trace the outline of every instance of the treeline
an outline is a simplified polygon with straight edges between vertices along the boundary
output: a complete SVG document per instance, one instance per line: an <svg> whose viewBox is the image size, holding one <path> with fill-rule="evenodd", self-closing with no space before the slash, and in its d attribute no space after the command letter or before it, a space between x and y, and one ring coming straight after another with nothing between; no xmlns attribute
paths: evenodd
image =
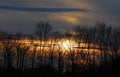
<svg viewBox="0 0 120 77"><path fill-rule="evenodd" d="M120 30L119 28L115 28L111 26L108 26L104 23L98 23L93 27L77 26L70 30L71 31L66 31L63 35L59 32L54 32L53 33L51 24L48 22L41 21L36 24L36 29L34 34L32 35L24 35L21 33L11 34L1 31L0 32L0 70L3 71L19 71L24 72L28 71L35 72L40 72L44 70L44 71L49 72L51 71L56 72L60 74L66 73L71 74L67 72L71 72L73 73L78 72L83 72L81 73L88 71L88 72L92 71L96 71L101 72L102 70L109 69L108 71L114 71L112 67L120 68L119 66L120 62ZM68 46L68 48L66 51L64 47L62 48L60 44L54 44L59 42L60 41L68 39L70 45L71 44L73 39L77 44L77 47L72 46ZM17 40L21 40L25 39L29 40L29 44L25 42L26 43L22 43ZM50 41L50 45L48 49L47 50L45 46L48 44L48 40ZM39 44L34 44L34 40L39 40ZM82 44L86 44L85 49ZM66 39L62 39L62 38L66 38ZM39 50L37 49L39 46ZM32 46L32 51L31 49Z"/></svg>
<svg viewBox="0 0 120 77"><path fill-rule="evenodd" d="M111 27L113 26L108 26L104 23L98 23L93 27L87 27L89 28L78 26L75 30L78 34L77 38L83 39L83 40L89 44L89 46L93 43L99 45L99 49L101 52L101 64L104 63L108 62L107 61L107 57L108 53L107 51L110 51L111 53L109 57L111 59L117 59L119 57L120 45L120 40L119 42L120 38L120 28L116 27L118 28Z"/></svg>

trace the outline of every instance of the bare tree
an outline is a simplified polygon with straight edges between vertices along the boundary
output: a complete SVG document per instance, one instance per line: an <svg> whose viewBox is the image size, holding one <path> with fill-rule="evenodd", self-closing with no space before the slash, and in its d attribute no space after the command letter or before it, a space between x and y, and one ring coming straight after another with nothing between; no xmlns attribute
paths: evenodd
<svg viewBox="0 0 120 77"><path fill-rule="evenodd" d="M6 39L4 38L6 40L3 41L4 49L3 53L4 61L4 68L8 70L10 70L14 67L11 65L13 65L14 51L13 52L14 45L12 41L12 35L7 35Z"/></svg>
<svg viewBox="0 0 120 77"><path fill-rule="evenodd" d="M38 57L39 59L39 63L43 63L45 59L43 58L45 53L44 50L45 45L45 41L48 37L48 33L49 35L52 29L52 27L48 21L39 21L36 26L35 34L38 36L40 43L39 47L40 47L39 53L40 51L40 53ZM43 42L42 43L42 41L43 41Z"/></svg>
<svg viewBox="0 0 120 77"><path fill-rule="evenodd" d="M39 23L38 21L35 32L36 34L39 38L39 39L46 40L48 35L52 29L52 27L48 21L40 21Z"/></svg>

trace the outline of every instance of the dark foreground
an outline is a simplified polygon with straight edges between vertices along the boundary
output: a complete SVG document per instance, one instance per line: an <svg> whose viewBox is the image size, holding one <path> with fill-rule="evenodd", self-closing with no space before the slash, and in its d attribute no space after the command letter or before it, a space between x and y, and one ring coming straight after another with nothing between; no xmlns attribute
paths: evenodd
<svg viewBox="0 0 120 77"><path fill-rule="evenodd" d="M24 72L17 71L13 69L7 70L3 70L1 69L0 73L0 77L120 77L120 64L114 63L111 64L106 66L102 66L98 68L91 68L88 70L87 70L80 72L81 71L77 72L77 71L62 73L58 73L60 72L53 70L55 69L45 68L45 66L43 70L43 68L39 69L41 68L37 69L39 68L35 69L30 70L32 69L27 70Z"/></svg>

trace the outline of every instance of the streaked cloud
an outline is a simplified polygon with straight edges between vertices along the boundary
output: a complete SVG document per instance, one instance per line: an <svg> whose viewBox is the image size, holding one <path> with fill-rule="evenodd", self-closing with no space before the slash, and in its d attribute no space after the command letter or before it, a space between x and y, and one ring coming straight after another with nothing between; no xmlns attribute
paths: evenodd
<svg viewBox="0 0 120 77"><path fill-rule="evenodd" d="M86 11L90 11L89 10L77 8L36 8L24 7L20 7L6 6L0 6L0 10L5 10L14 11L18 11L31 12L81 12L82 10L82 12Z"/></svg>
<svg viewBox="0 0 120 77"><path fill-rule="evenodd" d="M60 20L65 21L70 24L74 24L74 25L79 23L80 22L79 19L73 16L65 15L56 15L55 17Z"/></svg>

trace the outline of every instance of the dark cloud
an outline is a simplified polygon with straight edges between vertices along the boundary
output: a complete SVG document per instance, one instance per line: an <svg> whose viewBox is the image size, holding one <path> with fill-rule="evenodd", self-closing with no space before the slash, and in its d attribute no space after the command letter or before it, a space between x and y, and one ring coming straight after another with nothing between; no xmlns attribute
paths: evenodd
<svg viewBox="0 0 120 77"><path fill-rule="evenodd" d="M9 10L14 11L19 11L32 12L75 12L84 11L82 12L87 11L88 11L90 10L76 8L36 8L24 7L20 7L6 6L0 6L0 10L7 10L11 11Z"/></svg>

